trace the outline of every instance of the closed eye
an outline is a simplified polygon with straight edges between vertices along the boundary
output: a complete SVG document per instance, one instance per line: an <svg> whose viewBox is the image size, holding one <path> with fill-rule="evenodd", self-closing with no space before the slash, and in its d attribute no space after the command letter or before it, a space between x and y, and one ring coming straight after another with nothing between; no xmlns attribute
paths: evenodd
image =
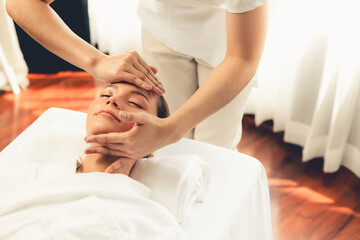
<svg viewBox="0 0 360 240"><path fill-rule="evenodd" d="M99 96L103 97L107 97L108 98L112 96L109 95L103 94Z"/></svg>
<svg viewBox="0 0 360 240"><path fill-rule="evenodd" d="M130 103L141 109L143 109L143 107L136 103L132 101L129 101L129 103Z"/></svg>

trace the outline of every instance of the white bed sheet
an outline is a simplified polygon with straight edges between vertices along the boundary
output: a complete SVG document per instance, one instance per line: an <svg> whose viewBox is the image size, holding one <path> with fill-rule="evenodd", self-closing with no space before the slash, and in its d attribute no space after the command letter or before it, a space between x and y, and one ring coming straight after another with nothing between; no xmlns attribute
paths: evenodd
<svg viewBox="0 0 360 240"><path fill-rule="evenodd" d="M272 228L270 210L270 201L266 173L261 163L256 159L246 155L201 142L187 139L183 139L176 143L165 147L156 152L155 156L164 156L182 154L198 154L202 159L210 164L212 175L212 180L205 203L195 203L189 218L180 225L189 240L198 240L203 239L212 240L259 239L263 240L272 239ZM50 108L43 114L0 153L0 172L4 165L16 165L39 158L44 153L54 161L66 158L72 158L82 154L82 150L85 145L80 136L86 134L84 129L86 114L58 108ZM33 151L34 139L54 133L60 135L70 131L74 134L72 141L63 142L61 137L54 139L44 139L45 151Z"/></svg>

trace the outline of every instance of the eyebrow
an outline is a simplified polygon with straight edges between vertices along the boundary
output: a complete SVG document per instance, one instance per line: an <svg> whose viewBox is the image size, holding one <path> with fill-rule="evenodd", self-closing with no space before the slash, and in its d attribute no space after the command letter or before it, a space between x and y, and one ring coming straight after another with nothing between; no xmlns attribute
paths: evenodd
<svg viewBox="0 0 360 240"><path fill-rule="evenodd" d="M148 102L149 100L146 95L140 92L140 91L133 90L129 93L139 95L144 97ZM109 84L105 87L110 87L116 89L118 89L118 86L113 84Z"/></svg>
<svg viewBox="0 0 360 240"><path fill-rule="evenodd" d="M134 91L132 91L129 93L140 95L144 97L147 101L149 101L145 94L142 93L138 91L132 90Z"/></svg>

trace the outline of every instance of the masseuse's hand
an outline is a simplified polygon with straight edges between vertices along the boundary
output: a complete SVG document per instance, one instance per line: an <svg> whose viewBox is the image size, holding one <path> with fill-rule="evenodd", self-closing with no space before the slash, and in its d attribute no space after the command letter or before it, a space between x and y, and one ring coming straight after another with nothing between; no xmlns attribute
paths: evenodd
<svg viewBox="0 0 360 240"><path fill-rule="evenodd" d="M174 124L170 123L167 118L162 119L150 114L143 112L136 113L132 112L121 112L121 121L132 122L136 123L134 127L127 132L102 134L86 136L84 140L88 143L99 143L96 147L91 146L85 149L85 154L95 153L106 154L106 155L126 157L132 159L139 159L152 153L158 149L171 143L176 142L179 138L175 137ZM109 168L112 172L116 172L119 162L114 162Z"/></svg>
<svg viewBox="0 0 360 240"><path fill-rule="evenodd" d="M136 162L136 160L128 158L123 157L118 160L110 165L105 171L105 173L114 173L123 174L129 176L131 171L131 170Z"/></svg>
<svg viewBox="0 0 360 240"><path fill-rule="evenodd" d="M152 90L158 95L162 95L165 91L159 79L154 75L157 71L156 67L149 66L141 57L136 51L134 51L114 56L108 56L103 54L99 55L91 66L91 69L85 69L98 80L111 83L112 82L126 81L146 90Z"/></svg>

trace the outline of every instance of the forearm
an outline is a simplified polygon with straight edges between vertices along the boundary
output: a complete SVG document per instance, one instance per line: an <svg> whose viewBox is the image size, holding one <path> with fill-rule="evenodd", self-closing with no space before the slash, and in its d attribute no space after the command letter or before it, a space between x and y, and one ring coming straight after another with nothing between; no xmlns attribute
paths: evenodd
<svg viewBox="0 0 360 240"><path fill-rule="evenodd" d="M97 59L103 55L101 52L83 40L70 30L56 13L46 2L38 0L7 0L6 7L9 14L19 26L20 26L34 39L47 49L60 57L76 66L87 71L90 71L92 66L96 63Z"/></svg>
<svg viewBox="0 0 360 240"><path fill-rule="evenodd" d="M200 122L226 105L239 94L252 78L255 74L263 51L267 26L267 3L264 4L246 13L234 13L226 12L227 49L225 59L211 72L202 85L189 100L172 115L169 118L169 124L174 130L172 136L173 141L177 141Z"/></svg>
<svg viewBox="0 0 360 240"><path fill-rule="evenodd" d="M240 93L242 89L246 86L255 74L257 68L258 62L250 62L238 57L228 56L211 72L202 85L187 102L172 115L169 120L176 123L176 129L174 133L174 139L177 140L203 120L217 111L226 105Z"/></svg>

